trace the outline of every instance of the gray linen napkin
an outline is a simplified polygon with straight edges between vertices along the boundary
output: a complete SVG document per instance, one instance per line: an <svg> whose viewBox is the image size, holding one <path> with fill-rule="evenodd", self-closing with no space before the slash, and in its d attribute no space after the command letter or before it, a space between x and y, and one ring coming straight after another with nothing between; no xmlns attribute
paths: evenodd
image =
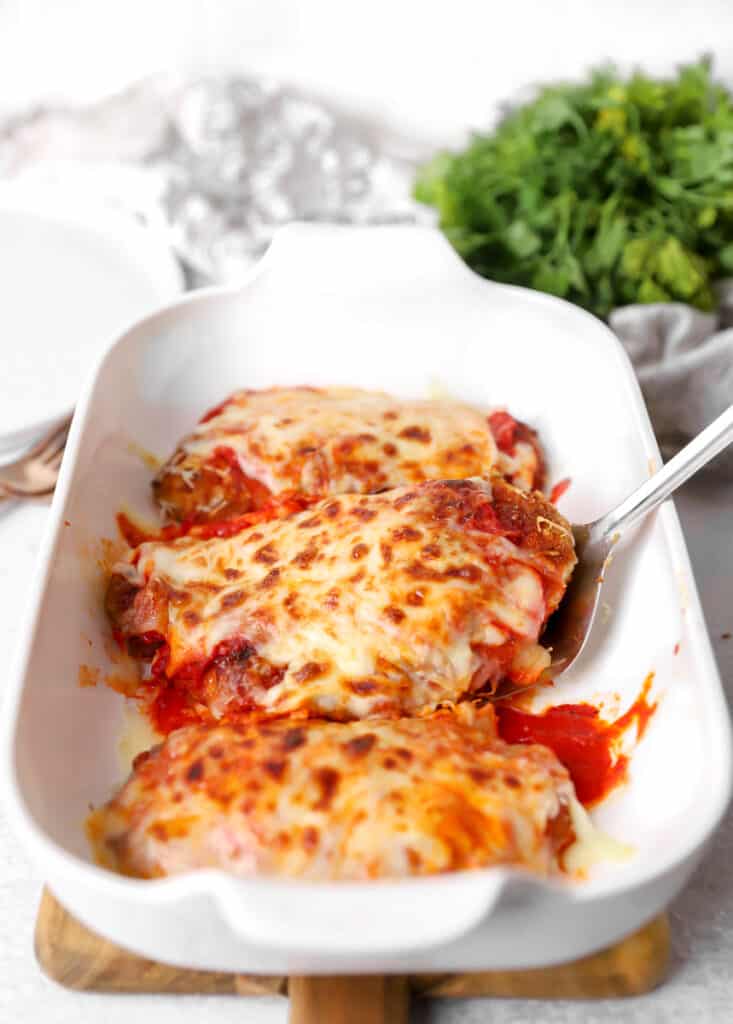
<svg viewBox="0 0 733 1024"><path fill-rule="evenodd" d="M614 310L609 317L609 325L622 342L635 368L663 454L667 458L698 433L733 402L733 280L721 282L719 289L720 306L715 314L707 314L682 304L631 305ZM733 446L715 458L709 468L713 472L733 479Z"/></svg>

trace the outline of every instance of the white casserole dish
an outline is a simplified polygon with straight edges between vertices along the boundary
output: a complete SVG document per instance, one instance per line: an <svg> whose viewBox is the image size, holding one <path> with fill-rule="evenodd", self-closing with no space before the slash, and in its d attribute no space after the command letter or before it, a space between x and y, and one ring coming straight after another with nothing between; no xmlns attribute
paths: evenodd
<svg viewBox="0 0 733 1024"><path fill-rule="evenodd" d="M302 383L355 385L422 397L436 384L453 396L481 404L502 404L538 428L550 455L551 475L574 478L561 507L572 520L584 521L610 508L645 477L659 456L635 377L619 343L603 324L573 306L543 295L483 281L467 270L436 231L405 227L349 228L293 225L283 230L260 265L240 288L210 289L184 297L126 332L107 352L81 396L56 494L6 709L2 752L11 818L58 899L87 925L125 947L155 959L195 968L264 973L404 972L512 968L561 962L609 943L656 914L683 886L727 806L731 779L730 723L676 514L670 503L619 550L607 587L610 612L592 648L556 687L554 704L600 697L621 710L632 702L652 669L660 705L632 759L629 782L594 812L600 827L637 848L627 863L599 865L585 883L550 884L500 869L400 882L319 884L266 880L246 881L209 871L152 882L120 878L92 864L82 826L90 803L100 804L121 779L117 750L124 700L106 687L79 688L80 663L106 668L100 573L94 558L98 538L115 536L114 517L122 505L150 513L149 470L139 458L139 446L163 456L199 415L236 387Z"/></svg>

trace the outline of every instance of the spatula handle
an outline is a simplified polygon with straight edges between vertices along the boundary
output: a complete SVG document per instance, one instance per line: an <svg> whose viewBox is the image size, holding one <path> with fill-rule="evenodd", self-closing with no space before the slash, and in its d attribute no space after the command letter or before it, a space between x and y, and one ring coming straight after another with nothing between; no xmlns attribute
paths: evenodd
<svg viewBox="0 0 733 1024"><path fill-rule="evenodd" d="M733 405L732 405L672 458L656 473L629 496L615 509L604 516L591 526L591 539L609 538L634 525L669 497L679 487L729 445L733 440Z"/></svg>

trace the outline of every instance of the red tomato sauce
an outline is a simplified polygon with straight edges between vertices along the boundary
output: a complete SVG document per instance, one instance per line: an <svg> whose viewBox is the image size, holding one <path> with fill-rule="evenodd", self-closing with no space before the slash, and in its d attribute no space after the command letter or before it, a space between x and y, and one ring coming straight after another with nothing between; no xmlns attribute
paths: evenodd
<svg viewBox="0 0 733 1024"><path fill-rule="evenodd" d="M564 478L558 482L552 487L549 500L552 504L556 504L560 499L568 490L571 485L571 478Z"/></svg>
<svg viewBox="0 0 733 1024"><path fill-rule="evenodd" d="M230 502L236 496L238 503L243 503L253 511L257 511L271 501L272 495L268 487L243 472L236 451L230 447L221 445L216 447L211 455L204 465L204 471L219 473L223 470L226 476L226 487Z"/></svg>
<svg viewBox="0 0 733 1024"><path fill-rule="evenodd" d="M612 723L603 720L598 709L588 704L557 705L535 715L500 701L495 704L500 735L506 741L512 743L539 743L552 749L569 772L574 783L579 800L587 806L597 803L626 779L629 756L619 750L619 743L629 728L636 725L636 742L642 738L649 722L657 707L657 702L648 698L654 676L651 672L647 677L637 698L628 710Z"/></svg>
<svg viewBox="0 0 733 1024"><path fill-rule="evenodd" d="M205 424L222 413L229 405L233 401L233 397L230 397L221 402L210 409L203 415L199 421L199 424Z"/></svg>
<svg viewBox="0 0 733 1024"><path fill-rule="evenodd" d="M470 517L469 526L476 530L493 535L514 538L521 537L518 529L503 525L494 507L486 500L475 506Z"/></svg>
<svg viewBox="0 0 733 1024"><path fill-rule="evenodd" d="M147 713L153 727L158 732L164 735L184 726L203 721L202 708L193 706L187 694L183 691L171 686L161 686L151 703L147 707Z"/></svg>
<svg viewBox="0 0 733 1024"><path fill-rule="evenodd" d="M247 528L277 518L284 518L309 507L320 498L316 496L303 495L292 492L285 492L267 501L260 509L228 519L199 524L187 521L170 525L156 529L135 521L124 512L118 513L116 517L118 529L122 537L130 547L136 547L145 542L152 541L170 542L183 537L191 537L195 539L225 538L233 536Z"/></svg>
<svg viewBox="0 0 733 1024"><path fill-rule="evenodd" d="M488 415L488 421L498 449L506 454L513 455L518 423L510 414L504 411L498 411Z"/></svg>
<svg viewBox="0 0 733 1024"><path fill-rule="evenodd" d="M129 546L133 548L146 541L152 539L154 533L143 525L136 522L124 512L119 512L116 517L118 529L123 539Z"/></svg>

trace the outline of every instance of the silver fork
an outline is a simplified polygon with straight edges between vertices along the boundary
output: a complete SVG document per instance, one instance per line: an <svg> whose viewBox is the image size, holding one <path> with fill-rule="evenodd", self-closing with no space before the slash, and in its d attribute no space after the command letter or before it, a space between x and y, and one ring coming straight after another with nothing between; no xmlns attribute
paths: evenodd
<svg viewBox="0 0 733 1024"><path fill-rule="evenodd" d="M5 465L0 466L0 498L28 498L45 496L52 493L56 484L73 413L69 413L59 421L30 449L17 459Z"/></svg>

